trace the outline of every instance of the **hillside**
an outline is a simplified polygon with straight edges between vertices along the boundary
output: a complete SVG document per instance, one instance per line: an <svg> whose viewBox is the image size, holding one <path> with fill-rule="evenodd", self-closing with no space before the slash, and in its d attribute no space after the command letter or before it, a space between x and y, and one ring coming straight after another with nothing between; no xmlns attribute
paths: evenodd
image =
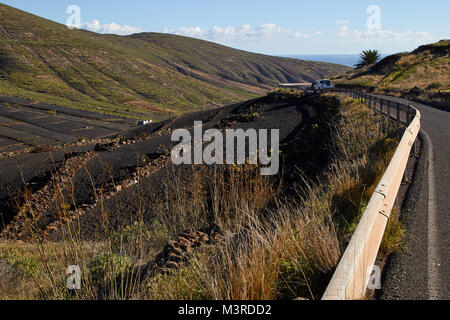
<svg viewBox="0 0 450 320"><path fill-rule="evenodd" d="M280 82L307 81L348 71L347 67L324 63L306 62L293 59L273 57L237 50L209 42L167 34L145 33L128 36L102 35L82 30L70 30L65 26L4 5L0 3L0 93L70 107L123 116L138 118L145 116L157 120L198 109L208 105L221 105L262 94Z"/></svg>
<svg viewBox="0 0 450 320"><path fill-rule="evenodd" d="M371 91L388 93L422 101L434 103L437 105L447 107L449 102L450 84L450 40L443 40L436 43L422 46L415 50L409 53L401 53L389 56L385 58L373 65L360 69L339 77L335 80L339 85L354 86L368 89Z"/></svg>
<svg viewBox="0 0 450 320"><path fill-rule="evenodd" d="M67 296L66 265L80 265L87 281L73 299L179 300L185 298L212 300L276 300L291 300L297 297L314 298L322 295L360 216L361 209L368 201L396 146L395 140L389 139L399 128L381 115L375 115L363 105L349 98L339 100L332 96L301 95L297 93L273 93L260 98L216 109L190 113L175 119L134 128L117 136L97 141L87 140L50 149L0 156L0 276L0 298L5 299L61 299ZM279 131L281 154L278 173L270 177L260 175L263 165L172 165L171 152L175 145L171 138L173 130L186 127L194 135L194 121L203 122L203 131L215 128L221 130L274 129ZM251 294L241 284L256 284ZM224 143L223 154L229 152L230 144ZM245 153L250 154L252 147L246 143ZM23 265L31 272L20 272ZM270 158L277 163L274 151ZM47 280L54 275L55 281Z"/></svg>

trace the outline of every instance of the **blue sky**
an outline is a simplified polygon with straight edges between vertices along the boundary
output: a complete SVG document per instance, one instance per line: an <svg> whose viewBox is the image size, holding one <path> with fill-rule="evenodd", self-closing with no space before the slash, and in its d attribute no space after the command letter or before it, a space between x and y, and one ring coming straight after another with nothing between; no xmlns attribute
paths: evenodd
<svg viewBox="0 0 450 320"><path fill-rule="evenodd" d="M38 1L22 0L9 0L1 2L64 24L71 15L66 12L69 5L77 5L81 10L81 27L100 33L127 34L137 32L165 32L199 38L254 52L277 55L312 54L355 54L365 49L378 49L386 54L411 50L420 45L450 37L450 20L448 16L450 9L450 0L411 1L401 0L369 0L344 0L340 1L324 0L260 0L256 1L234 0L172 0L168 1L138 0L121 1L115 0L42 0ZM368 15L367 10L370 5L376 5L380 11L371 11ZM373 22L368 25L368 19Z"/></svg>

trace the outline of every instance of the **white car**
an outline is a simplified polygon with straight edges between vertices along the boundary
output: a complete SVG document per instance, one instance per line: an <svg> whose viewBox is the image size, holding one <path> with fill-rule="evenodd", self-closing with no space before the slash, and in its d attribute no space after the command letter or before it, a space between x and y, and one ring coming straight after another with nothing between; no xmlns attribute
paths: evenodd
<svg viewBox="0 0 450 320"><path fill-rule="evenodd" d="M331 80L317 80L313 85L313 89L314 91L318 91L334 89L335 87L335 86Z"/></svg>
<svg viewBox="0 0 450 320"><path fill-rule="evenodd" d="M143 126L153 123L153 121L151 120L143 120L145 121L140 121L138 122L138 126Z"/></svg>

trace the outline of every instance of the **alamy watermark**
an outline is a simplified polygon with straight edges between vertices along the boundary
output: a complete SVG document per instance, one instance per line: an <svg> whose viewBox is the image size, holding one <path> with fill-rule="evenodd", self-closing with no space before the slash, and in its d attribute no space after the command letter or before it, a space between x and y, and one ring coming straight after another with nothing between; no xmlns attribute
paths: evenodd
<svg viewBox="0 0 450 320"><path fill-rule="evenodd" d="M66 22L66 26L70 29L79 29L82 27L81 16L81 9L79 6L75 5L71 5L67 7L66 12L66 13L70 15L67 20Z"/></svg>
<svg viewBox="0 0 450 320"><path fill-rule="evenodd" d="M368 30L380 30L382 29L381 22L381 9L379 6L375 5L370 5L367 9L366 11L369 16L367 20L367 26Z"/></svg>
<svg viewBox="0 0 450 320"><path fill-rule="evenodd" d="M81 270L79 266L77 265L72 265L67 268L66 273L69 277L66 279L66 283L68 290L81 290Z"/></svg>
<svg viewBox="0 0 450 320"><path fill-rule="evenodd" d="M216 129L211 129L207 130L203 134L203 123L197 120L194 124L194 138L188 129L176 129L172 134L172 142L180 142L173 149L171 153L172 161L175 165L187 164L228 165L242 165L249 164L262 166L261 171L261 175L274 175L278 173L280 164L279 129L274 129L270 130L270 146L269 143L269 130L265 129L258 130L254 129L242 130L244 129L227 129L224 136L223 131ZM225 146L226 152L223 151Z"/></svg>
<svg viewBox="0 0 450 320"><path fill-rule="evenodd" d="M367 285L367 289L372 290L379 290L382 288L381 283L381 268L375 265L368 268L367 272L369 276L369 280Z"/></svg>

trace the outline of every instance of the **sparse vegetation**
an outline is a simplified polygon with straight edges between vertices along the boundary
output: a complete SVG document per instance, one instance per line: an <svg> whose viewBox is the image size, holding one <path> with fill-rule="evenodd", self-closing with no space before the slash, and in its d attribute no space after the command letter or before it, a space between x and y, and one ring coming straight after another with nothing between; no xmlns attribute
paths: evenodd
<svg viewBox="0 0 450 320"><path fill-rule="evenodd" d="M394 96L399 96L408 99L432 105L450 110L450 100L449 96L450 86L450 40L443 40L439 42L423 46L410 53L400 53L387 57L373 65L363 67L355 71L334 79L334 82L339 86L354 88L381 94L386 94Z"/></svg>

